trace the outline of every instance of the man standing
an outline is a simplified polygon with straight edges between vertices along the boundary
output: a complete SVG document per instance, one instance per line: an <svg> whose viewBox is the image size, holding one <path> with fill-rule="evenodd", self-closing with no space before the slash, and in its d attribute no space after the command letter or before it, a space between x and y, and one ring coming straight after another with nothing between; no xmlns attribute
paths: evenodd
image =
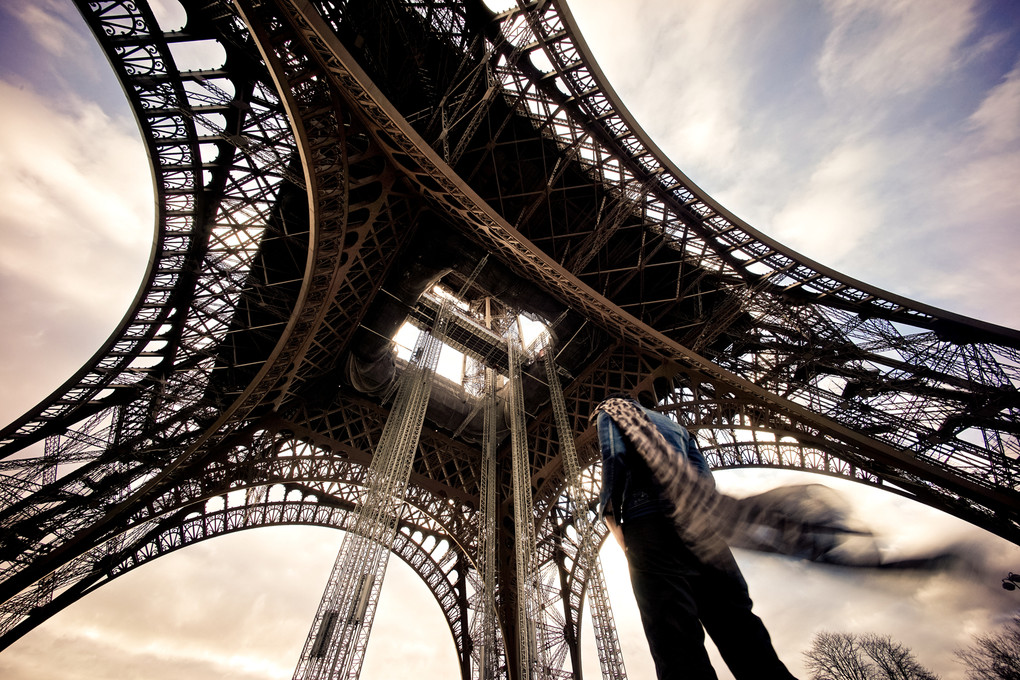
<svg viewBox="0 0 1020 680"><path fill-rule="evenodd" d="M763 622L753 613L747 586L724 539L699 530L696 542L683 533L676 520L677 506L645 460L648 448L665 449L669 464L697 482L687 488L714 489L710 468L688 431L668 417L643 406L626 393L615 393L595 410L604 471L598 511L626 551L632 586L659 679L713 680L717 678L704 646L704 630L708 632L737 680L794 680L777 656Z"/></svg>

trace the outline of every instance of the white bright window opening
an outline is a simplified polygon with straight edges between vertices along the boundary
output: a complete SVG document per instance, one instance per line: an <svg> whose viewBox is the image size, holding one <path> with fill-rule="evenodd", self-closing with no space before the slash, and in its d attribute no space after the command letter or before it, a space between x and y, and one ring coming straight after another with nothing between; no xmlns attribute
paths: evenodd
<svg viewBox="0 0 1020 680"><path fill-rule="evenodd" d="M440 351L436 373L458 384L464 384L465 368L474 361L462 352L444 343ZM405 321L393 337L397 357L408 362L421 330L410 321ZM547 330L546 324L521 314L516 317L523 347L527 351ZM467 303L457 298L455 294L437 285L426 294L437 300L446 300L452 302L460 312L466 314L469 307Z"/></svg>

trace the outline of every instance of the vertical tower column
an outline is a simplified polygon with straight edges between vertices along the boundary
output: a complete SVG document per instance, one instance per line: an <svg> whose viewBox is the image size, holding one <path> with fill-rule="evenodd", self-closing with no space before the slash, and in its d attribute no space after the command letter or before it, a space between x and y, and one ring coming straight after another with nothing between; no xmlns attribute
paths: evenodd
<svg viewBox="0 0 1020 680"><path fill-rule="evenodd" d="M389 555L392 549L414 458L424 421L427 405L451 314L448 301L443 301L438 310L433 328L420 333L408 364L398 380L397 392L368 472L365 495L351 531L346 534L295 671L294 680L355 680L360 673ZM463 286L459 297L470 287L487 262L486 256L478 264Z"/></svg>
<svg viewBox="0 0 1020 680"><path fill-rule="evenodd" d="M496 572L496 519L497 497L496 458L496 371L487 367L485 371L484 396L484 425L480 482L479 565L481 576L481 586L479 675L479 680L495 680L499 674L499 654L496 635L497 628L495 594Z"/></svg>
<svg viewBox="0 0 1020 680"><path fill-rule="evenodd" d="M605 680L622 680L626 678L626 670L598 554L598 535L588 513L587 505L580 483L580 470L573 438L572 429L569 424L566 407L555 364L553 348L550 341L545 345L544 362L554 419L558 435L568 495L572 509L574 525L578 535L577 560L589 565L587 589L591 598L592 618L602 675Z"/></svg>
<svg viewBox="0 0 1020 680"><path fill-rule="evenodd" d="M509 408L511 439L517 594L517 652L520 665L519 673L522 680L536 680L548 676L548 665L545 661L545 646L540 638L540 620L541 612L538 573L535 562L536 546L530 460L527 441L521 368L522 347L520 337L512 331L507 336L509 364Z"/></svg>
<svg viewBox="0 0 1020 680"><path fill-rule="evenodd" d="M389 554L392 546L437 364L447 317L441 309L434 333L421 332L409 364L400 377L397 393L369 470L365 495L351 530L346 534L294 674L295 680L320 680L358 677L361 667Z"/></svg>

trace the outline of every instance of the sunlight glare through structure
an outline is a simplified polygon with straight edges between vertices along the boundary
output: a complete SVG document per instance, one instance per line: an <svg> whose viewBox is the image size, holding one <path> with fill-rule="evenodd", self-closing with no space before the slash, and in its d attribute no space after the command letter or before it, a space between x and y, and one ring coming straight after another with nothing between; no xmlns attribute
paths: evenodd
<svg viewBox="0 0 1020 680"><path fill-rule="evenodd" d="M443 342L436 373L458 384L469 382L466 378L471 374L477 359ZM521 340L522 348L525 352L531 351L532 347L548 329L545 323L532 315L518 312L515 316L516 331ZM429 298L435 303L445 302L451 305L456 315L468 318L476 324L484 326L484 321L472 314L468 303L446 288L437 285L425 293L425 297ZM397 358L403 362L410 359L420 328L414 321L406 320L394 335L392 339Z"/></svg>

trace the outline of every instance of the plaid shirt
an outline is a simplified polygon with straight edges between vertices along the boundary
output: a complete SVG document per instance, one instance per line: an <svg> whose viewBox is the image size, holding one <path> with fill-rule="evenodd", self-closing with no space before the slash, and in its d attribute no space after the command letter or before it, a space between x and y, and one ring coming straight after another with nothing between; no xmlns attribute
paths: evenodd
<svg viewBox="0 0 1020 680"><path fill-rule="evenodd" d="M602 486L599 502L599 517L604 518L606 512L610 512L617 523L621 524L628 520L655 513L669 515L674 505L662 496L662 488L654 479L650 470L640 455L636 455L631 443L605 412L597 414L597 427L602 459ZM684 427L667 416L640 406L635 401L678 455L685 457L698 473L711 479L711 471L695 440Z"/></svg>

